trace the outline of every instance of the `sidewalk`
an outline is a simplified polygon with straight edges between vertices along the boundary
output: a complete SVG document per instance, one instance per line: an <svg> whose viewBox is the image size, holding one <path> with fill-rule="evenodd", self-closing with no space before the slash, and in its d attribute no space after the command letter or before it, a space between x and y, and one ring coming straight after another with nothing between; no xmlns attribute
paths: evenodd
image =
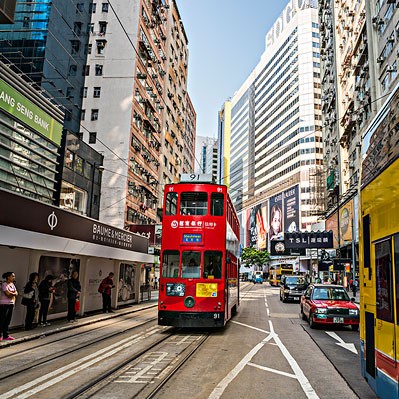
<svg viewBox="0 0 399 399"><path fill-rule="evenodd" d="M16 339L12 341L0 341L0 349L5 347L32 340L37 339L41 337L50 335L76 328L82 326L92 324L102 320L110 319L121 315L138 312L138 311L149 308L156 307L158 302L158 295L152 299L130 305L112 311L114 313L104 313L100 310L97 312L79 317L77 317L77 322L73 323L68 322L66 318L49 320L50 325L41 327L37 327L32 330L25 331L23 327L13 328L10 329L10 335Z"/></svg>

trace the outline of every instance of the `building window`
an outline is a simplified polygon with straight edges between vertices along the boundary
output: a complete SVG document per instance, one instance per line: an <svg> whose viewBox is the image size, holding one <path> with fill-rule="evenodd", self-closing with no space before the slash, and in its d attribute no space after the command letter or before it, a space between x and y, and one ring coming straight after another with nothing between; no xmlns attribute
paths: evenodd
<svg viewBox="0 0 399 399"><path fill-rule="evenodd" d="M90 3L89 6L89 12L90 14L94 14L96 11L96 3Z"/></svg>
<svg viewBox="0 0 399 399"><path fill-rule="evenodd" d="M82 22L74 22L74 29L73 29L75 34L78 35L82 34L81 33L82 26Z"/></svg>
<svg viewBox="0 0 399 399"><path fill-rule="evenodd" d="M81 120L83 121L85 118L85 111L86 110L82 109L81 114Z"/></svg>
<svg viewBox="0 0 399 399"><path fill-rule="evenodd" d="M93 33L94 31L94 23L88 23L87 28L87 33Z"/></svg>
<svg viewBox="0 0 399 399"><path fill-rule="evenodd" d="M107 3L102 3L102 12L103 12L107 13L108 11L109 4Z"/></svg>
<svg viewBox="0 0 399 399"><path fill-rule="evenodd" d="M87 87L83 87L82 92L82 96L83 98L87 98L87 93L88 89Z"/></svg>
<svg viewBox="0 0 399 399"><path fill-rule="evenodd" d="M23 18L23 27L25 28L29 28L29 24L30 18L26 16Z"/></svg>
<svg viewBox="0 0 399 399"><path fill-rule="evenodd" d="M83 66L83 71L82 75L85 76L89 76L90 70L90 65L87 65Z"/></svg>
<svg viewBox="0 0 399 399"><path fill-rule="evenodd" d="M84 137L84 136L83 132L79 132L78 134L78 138L83 141Z"/></svg>
<svg viewBox="0 0 399 399"><path fill-rule="evenodd" d="M98 120L99 110L97 109L92 109L91 114L91 120L93 121Z"/></svg>
<svg viewBox="0 0 399 399"><path fill-rule="evenodd" d="M103 65L97 64L95 66L95 75L98 76L102 76L103 74Z"/></svg>
<svg viewBox="0 0 399 399"><path fill-rule="evenodd" d="M71 49L72 49L71 53L74 54L78 53L80 48L80 41L78 40L73 40L69 41L71 42Z"/></svg>
<svg viewBox="0 0 399 399"><path fill-rule="evenodd" d="M76 76L77 70L77 66L75 65L70 65L69 70L69 75L72 76Z"/></svg>
<svg viewBox="0 0 399 399"><path fill-rule="evenodd" d="M94 87L93 96L95 98L99 98L101 94L101 87Z"/></svg>
<svg viewBox="0 0 399 399"><path fill-rule="evenodd" d="M84 3L77 3L76 6L76 13L82 13L84 10Z"/></svg>
<svg viewBox="0 0 399 399"><path fill-rule="evenodd" d="M104 54L106 44L106 40L96 40L97 54L102 55Z"/></svg>
<svg viewBox="0 0 399 399"><path fill-rule="evenodd" d="M100 21L99 24L99 36L104 36L106 33L107 26L107 22L103 21Z"/></svg>
<svg viewBox="0 0 399 399"><path fill-rule="evenodd" d="M89 135L89 144L96 144L97 134L97 132L90 132Z"/></svg>

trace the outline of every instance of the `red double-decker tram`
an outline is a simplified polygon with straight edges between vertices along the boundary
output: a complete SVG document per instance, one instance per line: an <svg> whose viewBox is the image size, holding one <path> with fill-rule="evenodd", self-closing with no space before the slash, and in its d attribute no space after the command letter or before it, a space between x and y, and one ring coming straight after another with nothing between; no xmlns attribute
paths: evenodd
<svg viewBox="0 0 399 399"><path fill-rule="evenodd" d="M239 221L227 190L227 186L210 183L189 183L167 184L165 188L162 228L161 262L158 309L158 324L182 327L222 327L237 311L239 304ZM190 175L192 179L197 175Z"/></svg>

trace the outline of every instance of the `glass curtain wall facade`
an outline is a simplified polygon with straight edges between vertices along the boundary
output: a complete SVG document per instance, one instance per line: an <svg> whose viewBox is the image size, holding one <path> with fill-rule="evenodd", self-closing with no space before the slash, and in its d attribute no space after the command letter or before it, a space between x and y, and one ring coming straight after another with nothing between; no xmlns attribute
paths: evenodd
<svg viewBox="0 0 399 399"><path fill-rule="evenodd" d="M10 61L14 65L17 72L23 72L28 80L36 83L38 88L45 90L44 94L61 105L65 114L64 128L79 134L82 92L86 70L85 64L88 49L87 45L90 26L91 13L95 12L94 5L91 0L70 1L60 0L43 0L39 1L17 1L14 24L3 25L0 34L0 50L4 62Z"/></svg>

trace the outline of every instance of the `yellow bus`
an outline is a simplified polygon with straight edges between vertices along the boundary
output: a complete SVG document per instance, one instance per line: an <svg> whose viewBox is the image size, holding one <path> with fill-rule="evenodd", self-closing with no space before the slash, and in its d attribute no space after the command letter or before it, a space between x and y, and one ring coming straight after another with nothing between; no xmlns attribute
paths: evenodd
<svg viewBox="0 0 399 399"><path fill-rule="evenodd" d="M281 264L277 265L274 265L270 267L269 276L269 284L272 286L279 286L281 281L281 276L284 275L293 275L294 273L294 269L292 264Z"/></svg>
<svg viewBox="0 0 399 399"><path fill-rule="evenodd" d="M360 321L361 363L362 375L380 399L398 398L399 354L399 304L398 300L399 282L399 116L399 85L397 85L367 129L363 137L362 160L359 199L360 210L359 253L360 295Z"/></svg>

